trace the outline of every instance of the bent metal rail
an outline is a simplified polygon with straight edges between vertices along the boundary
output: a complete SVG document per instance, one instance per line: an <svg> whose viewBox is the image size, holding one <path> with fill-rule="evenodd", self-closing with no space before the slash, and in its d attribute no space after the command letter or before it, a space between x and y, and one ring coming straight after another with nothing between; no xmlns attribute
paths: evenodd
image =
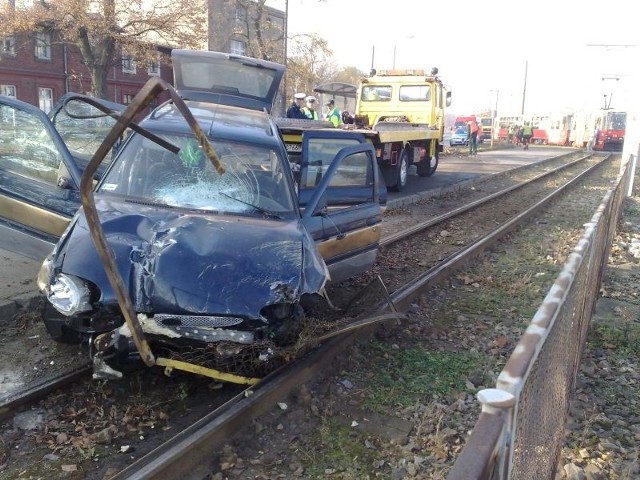
<svg viewBox="0 0 640 480"><path fill-rule="evenodd" d="M431 286L448 277L454 270L463 265L545 208L553 200L598 166L597 164L571 180L535 204L460 251L452 255L408 284L400 288L390 295L389 302L382 302L374 308L379 316L370 318L363 323L369 326L331 338L292 364L283 367L235 397L224 405L119 473L112 479L196 478L207 472L194 472L194 465L201 465L206 469L206 459L238 430L246 427L249 420L271 408L273 404L287 395L292 388L309 380L332 362L333 358L344 350L346 344L362 337L362 333L370 333L376 323L398 317L391 314L386 316L382 313L391 305L403 312L416 297L422 294ZM501 423L496 424L493 418L488 419L482 415L480 421L482 425L487 424L485 431L492 432L494 438L500 434Z"/></svg>
<svg viewBox="0 0 640 480"><path fill-rule="evenodd" d="M496 388L483 390L478 393L482 411L473 431L447 478L453 480L527 478L554 479L560 452L564 443L564 427L585 340L617 222L620 218L623 200L633 179L636 158L632 156L624 162L614 187L607 191L599 207L586 227L582 236L499 376Z"/></svg>

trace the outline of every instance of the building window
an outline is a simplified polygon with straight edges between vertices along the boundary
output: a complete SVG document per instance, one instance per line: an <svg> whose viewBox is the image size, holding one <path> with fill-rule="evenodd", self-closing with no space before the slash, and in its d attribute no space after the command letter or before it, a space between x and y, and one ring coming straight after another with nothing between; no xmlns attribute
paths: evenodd
<svg viewBox="0 0 640 480"><path fill-rule="evenodd" d="M133 101L134 95L132 94L123 94L122 99L122 101L124 105L128 105Z"/></svg>
<svg viewBox="0 0 640 480"><path fill-rule="evenodd" d="M35 39L35 52L36 58L44 60L51 60L51 39L49 33L37 33Z"/></svg>
<svg viewBox="0 0 640 480"><path fill-rule="evenodd" d="M123 73L127 73L134 74L136 73L136 65L134 60L132 56L128 55L123 55L122 60L122 69Z"/></svg>
<svg viewBox="0 0 640 480"><path fill-rule="evenodd" d="M0 94L9 97L13 98L17 98L16 95L16 87L13 85L0 85Z"/></svg>
<svg viewBox="0 0 640 480"><path fill-rule="evenodd" d="M233 54L241 55L245 55L246 48L244 42L235 40L231 40L230 43L230 53Z"/></svg>
<svg viewBox="0 0 640 480"><path fill-rule="evenodd" d="M160 64L159 60L154 60L149 64L148 71L148 75L151 76L160 76Z"/></svg>
<svg viewBox="0 0 640 480"><path fill-rule="evenodd" d="M3 39L2 44L0 47L0 55L16 56L15 55L15 38L11 36L12 37L7 37Z"/></svg>
<svg viewBox="0 0 640 480"><path fill-rule="evenodd" d="M236 4L235 9L235 21L238 22L242 22L246 21L247 16L247 12L246 7L240 4Z"/></svg>
<svg viewBox="0 0 640 480"><path fill-rule="evenodd" d="M39 104L39 108L46 113L50 111L53 105L53 94L51 88L38 88Z"/></svg>

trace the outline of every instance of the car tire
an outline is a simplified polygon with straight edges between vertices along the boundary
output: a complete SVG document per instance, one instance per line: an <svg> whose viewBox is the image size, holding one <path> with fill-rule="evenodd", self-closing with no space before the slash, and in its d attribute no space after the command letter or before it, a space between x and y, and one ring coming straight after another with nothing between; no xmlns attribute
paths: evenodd
<svg viewBox="0 0 640 480"><path fill-rule="evenodd" d="M436 150L435 155L427 161L423 161L417 164L416 163L417 171L418 175L422 177L428 177L433 175L437 169L439 162L439 150L437 147Z"/></svg>

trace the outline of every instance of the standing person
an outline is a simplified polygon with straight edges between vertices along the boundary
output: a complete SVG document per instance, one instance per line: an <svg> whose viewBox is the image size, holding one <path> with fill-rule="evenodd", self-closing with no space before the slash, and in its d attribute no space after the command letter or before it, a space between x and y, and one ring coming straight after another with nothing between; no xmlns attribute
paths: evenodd
<svg viewBox="0 0 640 480"><path fill-rule="evenodd" d="M516 126L512 124L508 126L508 143L514 144L514 137L516 129Z"/></svg>
<svg viewBox="0 0 640 480"><path fill-rule="evenodd" d="M335 103L332 98L326 105L328 109L325 118L329 121L336 127L337 127L343 123L341 113L339 109L335 107Z"/></svg>
<svg viewBox="0 0 640 480"><path fill-rule="evenodd" d="M522 135L522 127L516 125L514 129L514 133L513 140L515 144L516 148L521 143Z"/></svg>
<svg viewBox="0 0 640 480"><path fill-rule="evenodd" d="M477 139L479 131L479 126L475 120L471 120L468 122L469 134L469 155L477 155Z"/></svg>
<svg viewBox="0 0 640 480"><path fill-rule="evenodd" d="M287 110L286 115L287 118L304 119L308 118L303 111L304 103L306 95L305 93L296 93L294 96L293 102Z"/></svg>
<svg viewBox="0 0 640 480"><path fill-rule="evenodd" d="M312 120L319 120L318 114L316 110L317 106L317 102L315 96L306 96L306 106L302 109L305 114L306 118Z"/></svg>
<svg viewBox="0 0 640 480"><path fill-rule="evenodd" d="M522 128L522 141L524 145L524 149L527 150L531 139L533 135L533 128L530 123L530 122L527 121Z"/></svg>

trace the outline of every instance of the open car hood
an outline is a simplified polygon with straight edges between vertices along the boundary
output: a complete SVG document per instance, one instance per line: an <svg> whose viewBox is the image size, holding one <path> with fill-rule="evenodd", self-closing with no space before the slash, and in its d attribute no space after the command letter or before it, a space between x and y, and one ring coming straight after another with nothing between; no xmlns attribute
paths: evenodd
<svg viewBox="0 0 640 480"><path fill-rule="evenodd" d="M207 51L197 51L174 49L171 54L174 74L174 86L181 97L185 100L191 100L228 105L257 110L271 112L284 72L284 66L273 62L238 55Z"/></svg>
<svg viewBox="0 0 640 480"><path fill-rule="evenodd" d="M96 202L104 232L127 290L137 312L175 314L182 313L242 316L249 319L260 319L260 310L269 304L296 302L302 293L315 293L322 289L327 278L327 269L312 240L298 220L278 221L249 217L184 213L132 203L101 199ZM116 303L115 295L92 241L85 216L82 212L56 254L56 263L61 262L62 271L91 281L101 289L103 304ZM64 256L65 251L72 251L73 255Z"/></svg>

